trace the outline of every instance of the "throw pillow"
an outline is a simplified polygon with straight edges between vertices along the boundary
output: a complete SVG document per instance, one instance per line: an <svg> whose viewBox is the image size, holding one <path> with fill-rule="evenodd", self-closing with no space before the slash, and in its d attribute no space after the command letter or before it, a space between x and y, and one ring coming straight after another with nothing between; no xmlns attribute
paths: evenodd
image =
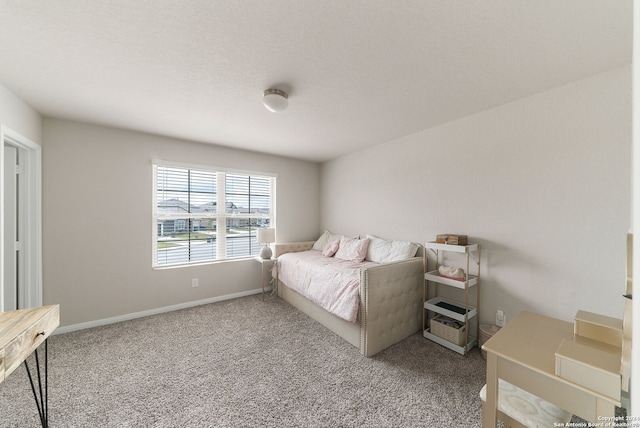
<svg viewBox="0 0 640 428"><path fill-rule="evenodd" d="M415 256L419 247L418 244L406 241L387 241L372 235L366 235L371 241L369 245L366 259L378 263L385 263L409 259Z"/></svg>
<svg viewBox="0 0 640 428"><path fill-rule="evenodd" d="M323 251L329 242L330 242L337 239L338 240L340 239L341 235L334 234L327 230L325 230L312 247L313 250L316 250Z"/></svg>
<svg viewBox="0 0 640 428"><path fill-rule="evenodd" d="M323 256L328 257L333 257L336 253L337 252L339 247L340 242L339 238L328 243L324 249L322 253Z"/></svg>
<svg viewBox="0 0 640 428"><path fill-rule="evenodd" d="M368 239L355 239L344 237L340 238L339 248L334 256L339 259L358 262L362 262L365 258L367 254L367 251L370 240Z"/></svg>

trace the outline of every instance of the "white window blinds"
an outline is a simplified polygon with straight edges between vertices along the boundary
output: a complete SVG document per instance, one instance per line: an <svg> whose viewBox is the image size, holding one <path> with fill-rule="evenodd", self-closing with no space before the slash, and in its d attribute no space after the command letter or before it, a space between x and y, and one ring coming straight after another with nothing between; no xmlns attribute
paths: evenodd
<svg viewBox="0 0 640 428"><path fill-rule="evenodd" d="M275 176L257 174L218 171L204 167L182 166L175 164L153 163L154 207L153 267L160 267L192 264L254 256L260 253L260 246L256 241L256 228L271 227L274 223L274 208Z"/></svg>

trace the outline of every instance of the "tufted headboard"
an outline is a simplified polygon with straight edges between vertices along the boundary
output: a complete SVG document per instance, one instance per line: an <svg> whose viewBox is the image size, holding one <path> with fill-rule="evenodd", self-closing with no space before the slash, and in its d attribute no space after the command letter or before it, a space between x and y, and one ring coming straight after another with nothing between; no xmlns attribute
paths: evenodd
<svg viewBox="0 0 640 428"><path fill-rule="evenodd" d="M284 254L294 252L306 251L311 249L316 241L300 241L302 242L284 243L274 243L274 257L278 257ZM424 248L422 244L418 244L418 249L415 257L423 258L424 252Z"/></svg>
<svg viewBox="0 0 640 428"><path fill-rule="evenodd" d="M304 242L284 243L278 243L274 244L275 247L274 256L278 257L286 253L305 251L310 250L315 242L316 241L302 241Z"/></svg>

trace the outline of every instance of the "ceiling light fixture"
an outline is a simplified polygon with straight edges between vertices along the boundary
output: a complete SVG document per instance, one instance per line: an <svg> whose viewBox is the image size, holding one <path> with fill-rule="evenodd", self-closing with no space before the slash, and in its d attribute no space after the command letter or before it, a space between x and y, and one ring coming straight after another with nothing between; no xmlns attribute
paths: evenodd
<svg viewBox="0 0 640 428"><path fill-rule="evenodd" d="M282 111L286 109L288 105L288 95L284 91L276 89L268 89L264 91L263 100L263 104L269 111L274 112L278 112Z"/></svg>

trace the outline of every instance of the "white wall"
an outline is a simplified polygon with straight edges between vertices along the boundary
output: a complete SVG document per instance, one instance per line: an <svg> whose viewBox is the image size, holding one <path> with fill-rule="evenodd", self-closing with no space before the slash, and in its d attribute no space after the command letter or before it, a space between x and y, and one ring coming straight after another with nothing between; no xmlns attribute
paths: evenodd
<svg viewBox="0 0 640 428"><path fill-rule="evenodd" d="M433 240L438 233L461 233L480 243L482 249L481 322L494 323L496 309L503 309L510 320L523 308L570 321L578 308L621 318L625 280L625 238L630 225L631 135L631 73L629 67L606 73L340 158L322 165L321 204L321 224L331 231L353 235L369 233L383 237L421 242Z"/></svg>
<svg viewBox="0 0 640 428"><path fill-rule="evenodd" d="M202 266L157 270L151 268L152 216L152 158L258 171L277 173L277 240L281 242L314 239L319 231L319 165L308 162L75 122L46 118L43 123L43 242L44 304L57 303L61 304L61 326L72 325L257 289L260 285L260 265L253 260L216 263ZM191 278L199 278L199 288L191 288Z"/></svg>
<svg viewBox="0 0 640 428"><path fill-rule="evenodd" d="M0 124L6 126L17 133L37 144L41 144L41 133L42 119L40 114L15 95L0 84Z"/></svg>

